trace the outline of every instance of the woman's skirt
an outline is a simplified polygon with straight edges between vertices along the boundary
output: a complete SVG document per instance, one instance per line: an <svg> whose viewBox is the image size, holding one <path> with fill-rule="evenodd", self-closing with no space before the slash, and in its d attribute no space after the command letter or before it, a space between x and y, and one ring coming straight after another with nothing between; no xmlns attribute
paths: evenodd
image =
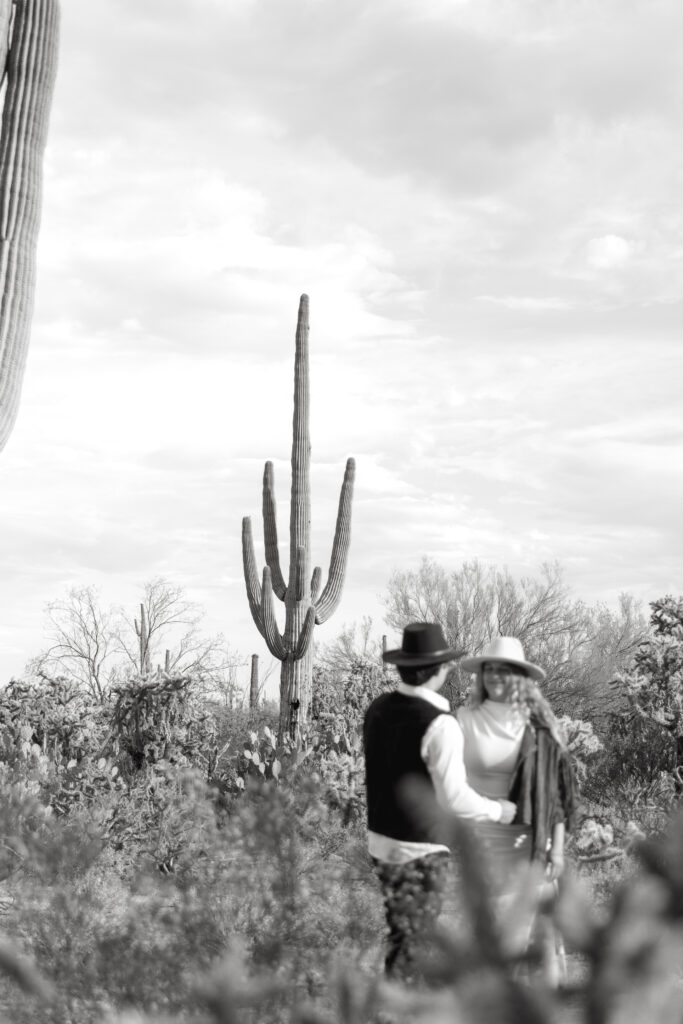
<svg viewBox="0 0 683 1024"><path fill-rule="evenodd" d="M497 896L510 895L517 891L522 880L529 867L531 859L531 833L529 827L524 825L505 825L494 822L482 822L476 824L476 834L482 848L482 856L485 861L493 890Z"/></svg>

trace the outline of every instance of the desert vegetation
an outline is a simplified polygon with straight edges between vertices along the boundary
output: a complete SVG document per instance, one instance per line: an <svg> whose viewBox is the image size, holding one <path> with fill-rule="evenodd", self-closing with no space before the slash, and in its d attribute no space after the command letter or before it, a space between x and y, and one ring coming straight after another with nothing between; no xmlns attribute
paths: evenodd
<svg viewBox="0 0 683 1024"><path fill-rule="evenodd" d="M285 581L278 548L272 463L266 463L262 493L267 568L258 580L249 516L243 520L243 557L249 607L272 655L282 663L279 702L262 701L254 665L248 701L235 685L236 656L222 638L202 638L198 610L163 579L147 583L136 611L104 610L91 587L72 590L49 606L48 647L0 691L0 1019L15 1024L232 1024L237 1021L361 1024L365 1021L483 1022L622 1024L644 1020L680 1022L683 903L683 820L678 809L683 781L683 598L663 596L645 613L625 594L616 609L587 605L570 594L558 566L545 566L535 578L516 580L508 571L470 562L451 572L426 559L416 571L398 570L387 585L386 622L397 630L414 618L438 621L452 645L477 652L495 632L517 635L531 658L549 669L547 693L559 712L581 788L581 821L569 845L572 867L552 902L540 901L533 876L504 920L494 915L474 836L456 820L451 821L453 887L443 927L424 957L425 986L409 989L382 980L383 910L365 847L365 811L360 725L366 704L390 682L369 622L345 630L327 649L314 649L314 626L330 617L341 597L349 540L354 463L347 461L326 584L310 553L308 389L308 299L301 299L296 345L289 567ZM56 62L58 9L55 0L0 3L4 75L0 162L3 258L0 262L0 449L7 443L16 417L28 345L41 191L41 169ZM516 909L534 904L538 937L561 937L569 957L564 985L551 987L541 962L547 941L521 946L516 937ZM465 698L466 682L455 669L447 691L454 705ZM274 595L286 605L284 633L275 624Z"/></svg>
<svg viewBox="0 0 683 1024"><path fill-rule="evenodd" d="M453 821L453 886L444 925L427 962L428 987L409 991L381 980L383 910L365 849L361 722L368 700L392 682L380 661L381 642L368 622L344 630L333 644L316 650L310 714L299 742L278 734L281 707L265 700L250 708L246 693L227 700L200 669L151 668L126 654L126 644L140 633L141 620L131 621L98 688L42 656L1 692L0 805L3 823L0 899L2 922L0 1009L3 1019L19 1022L276 1021L453 1020L570 1021L679 1020L682 820L675 815L680 786L679 708L683 637L683 602L669 597L652 603L649 620L626 598L618 614L577 605L563 587L557 567L528 582L466 566L456 576L449 622L461 621L481 580L495 583L519 613L550 588L557 600L545 602L551 622L569 622L584 642L554 634L554 649L572 651L554 678L562 721L581 783L581 823L570 844L571 868L555 904L538 908L539 928L554 928L565 937L568 983L557 991L546 987L538 970L538 950L521 951L512 940L513 921L501 925L492 918L475 844L467 831ZM473 648L487 638L482 618L467 640ZM396 578L388 586L387 607L396 605ZM108 622L90 591L94 619ZM411 581L401 576L401 594L409 592ZM450 689L459 700L460 679Z"/></svg>

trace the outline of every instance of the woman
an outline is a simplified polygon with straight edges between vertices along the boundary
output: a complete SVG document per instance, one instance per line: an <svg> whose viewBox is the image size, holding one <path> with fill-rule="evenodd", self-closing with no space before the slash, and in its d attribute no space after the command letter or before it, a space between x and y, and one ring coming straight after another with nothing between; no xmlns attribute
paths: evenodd
<svg viewBox="0 0 683 1024"><path fill-rule="evenodd" d="M480 794L496 799L506 798L517 804L517 814L511 826L502 826L494 822L481 822L476 828L488 851L493 876L492 881L499 895L504 896L515 891L517 877L531 861L540 862L553 883L564 872L564 831L574 823L575 786L571 762L554 713L536 685L546 679L544 670L525 659L521 641L512 637L497 637L488 644L480 656L464 658L459 664L464 670L477 673L469 705L456 712L464 734L464 757L468 783Z"/></svg>

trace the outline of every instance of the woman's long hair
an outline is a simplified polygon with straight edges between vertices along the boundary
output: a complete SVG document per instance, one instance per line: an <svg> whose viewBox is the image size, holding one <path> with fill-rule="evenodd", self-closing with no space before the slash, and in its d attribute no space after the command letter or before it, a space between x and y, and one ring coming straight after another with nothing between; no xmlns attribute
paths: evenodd
<svg viewBox="0 0 683 1024"><path fill-rule="evenodd" d="M561 748L566 750L566 743L557 719L548 702L532 678L524 674L522 678L515 680L513 687L512 704L524 719L535 727L546 727ZM479 665L475 673L475 681L470 690L469 702L472 707L479 706L486 698L486 693L483 681L483 666ZM522 675L525 671L520 667L518 671Z"/></svg>

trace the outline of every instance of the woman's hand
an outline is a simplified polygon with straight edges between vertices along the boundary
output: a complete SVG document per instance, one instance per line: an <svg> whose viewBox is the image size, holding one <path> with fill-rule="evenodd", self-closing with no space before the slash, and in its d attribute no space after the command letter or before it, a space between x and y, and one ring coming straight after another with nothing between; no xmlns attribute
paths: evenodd
<svg viewBox="0 0 683 1024"><path fill-rule="evenodd" d="M548 855L547 870L547 876L550 881L554 881L560 878L564 871L564 855L563 851L551 849Z"/></svg>
<svg viewBox="0 0 683 1024"><path fill-rule="evenodd" d="M547 876L550 881L553 882L560 878L564 871L565 822L556 822L553 827L552 837L547 862Z"/></svg>

